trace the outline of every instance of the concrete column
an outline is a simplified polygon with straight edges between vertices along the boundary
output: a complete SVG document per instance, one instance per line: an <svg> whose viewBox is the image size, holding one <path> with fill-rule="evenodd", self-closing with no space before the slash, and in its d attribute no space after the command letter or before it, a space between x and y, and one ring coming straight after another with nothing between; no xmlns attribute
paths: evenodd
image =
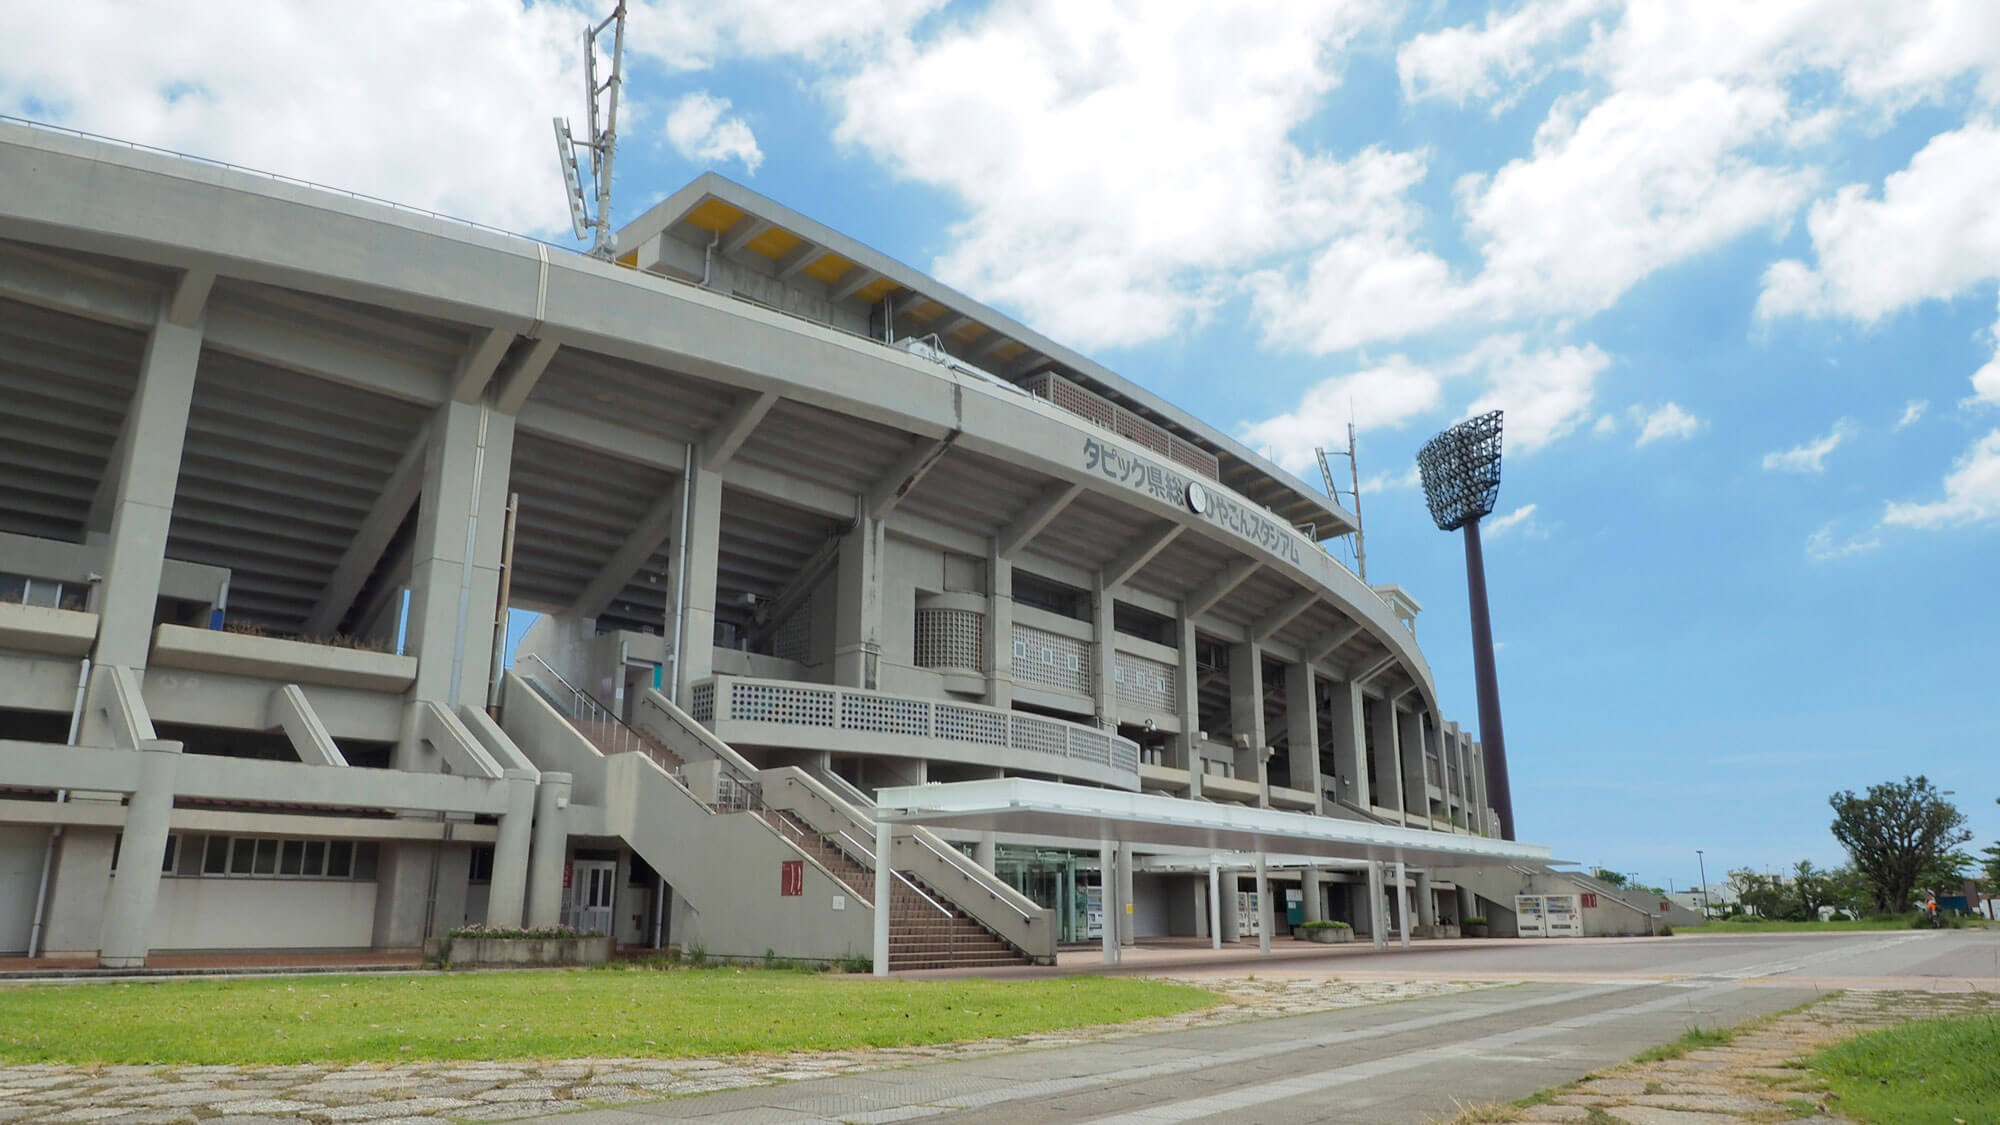
<svg viewBox="0 0 2000 1125"><path fill-rule="evenodd" d="M1266 859L1265 853L1259 851L1256 855L1256 891L1258 907L1259 952L1267 957L1271 951L1272 932L1276 913L1272 907Z"/></svg>
<svg viewBox="0 0 2000 1125"><path fill-rule="evenodd" d="M1372 758L1374 769L1372 801L1375 806L1395 809L1399 813L1405 808L1398 727L1393 703L1385 699L1373 703L1370 709L1373 734Z"/></svg>
<svg viewBox="0 0 2000 1125"><path fill-rule="evenodd" d="M1106 585L1104 573L1096 572L1092 588L1093 660L1094 664L1093 679L1096 709L1107 730L1115 731L1120 712L1116 686L1116 637L1114 625L1115 593Z"/></svg>
<svg viewBox="0 0 2000 1125"><path fill-rule="evenodd" d="M1217 858L1212 853L1209 860L1207 893L1209 932L1211 948L1219 950L1222 942L1221 906L1219 886L1219 875Z"/></svg>
<svg viewBox="0 0 2000 1125"><path fill-rule="evenodd" d="M139 968L145 965L174 797L174 784L183 745L177 742L153 741L143 746L138 786L128 800L122 841L107 900L100 938L100 968Z"/></svg>
<svg viewBox="0 0 2000 1125"><path fill-rule="evenodd" d="M1326 904L1324 887L1319 869L1307 866L1302 873L1302 895L1304 899L1304 918L1309 922L1326 920Z"/></svg>
<svg viewBox="0 0 2000 1125"><path fill-rule="evenodd" d="M1475 741L1468 744L1467 788L1470 826L1474 833L1483 834L1487 831L1486 810L1489 802L1482 743Z"/></svg>
<svg viewBox="0 0 2000 1125"><path fill-rule="evenodd" d="M1367 868L1367 880L1365 892L1367 900L1367 915L1372 947L1378 950L1386 948L1385 920L1383 916L1383 874L1381 861L1369 860Z"/></svg>
<svg viewBox="0 0 2000 1125"><path fill-rule="evenodd" d="M875 844L873 943L873 975L885 978L889 973L893 887L893 824L885 819L877 822Z"/></svg>
<svg viewBox="0 0 2000 1125"><path fill-rule="evenodd" d="M1396 911L1400 945L1407 949L1410 944L1410 901L1408 893L1406 865L1400 857L1395 862L1395 873L1394 880L1396 900Z"/></svg>
<svg viewBox="0 0 2000 1125"><path fill-rule="evenodd" d="M190 327L168 319L169 304L164 302L149 335L125 425L127 454L117 467L117 486L102 584L95 592L92 608L99 614L99 631L94 656L99 665L143 668L148 656L189 411L202 342L202 320L197 316Z"/></svg>
<svg viewBox="0 0 2000 1125"><path fill-rule="evenodd" d="M1285 698L1290 767L1286 785L1313 794L1317 803L1321 794L1317 713L1317 692L1316 677L1311 664L1300 662L1286 665Z"/></svg>
<svg viewBox="0 0 2000 1125"><path fill-rule="evenodd" d="M1421 870L1414 875L1417 919L1421 931L1427 936L1435 936L1437 923L1436 903L1429 873Z"/></svg>
<svg viewBox="0 0 2000 1125"><path fill-rule="evenodd" d="M1136 927L1133 854L1129 843L1119 843L1116 856L1118 875L1117 881L1119 908L1118 915L1120 946L1133 946L1136 939Z"/></svg>
<svg viewBox="0 0 2000 1125"><path fill-rule="evenodd" d="M1330 698L1331 702L1335 765L1339 781L1337 788L1343 801L1364 808L1372 804L1363 757L1366 745L1364 696L1360 686L1349 681L1332 685Z"/></svg>
<svg viewBox="0 0 2000 1125"><path fill-rule="evenodd" d="M1190 770L1190 797L1201 797L1203 768L1198 749L1200 739L1199 684L1195 650L1197 631L1185 612L1185 603L1180 603L1176 611L1179 645L1179 665L1177 669L1177 706L1182 730L1177 739L1182 759L1175 765Z"/></svg>
<svg viewBox="0 0 2000 1125"><path fill-rule="evenodd" d="M497 413L485 405L450 402L437 409L431 433L412 554L407 646L420 660L411 698L439 701L455 708L460 702L483 703L491 670L493 623L497 605L504 518L515 423L513 417Z"/></svg>
<svg viewBox="0 0 2000 1125"><path fill-rule="evenodd" d="M524 900L524 925L531 929L557 925L561 914L562 874L567 857L568 811L573 777L567 772L543 772L535 792L535 804Z"/></svg>
<svg viewBox="0 0 2000 1125"><path fill-rule="evenodd" d="M1235 769L1238 780L1261 780L1265 776L1264 751L1268 743L1263 698L1261 646L1248 642L1231 645L1229 660L1232 742L1235 747ZM1260 802L1268 808L1268 792Z"/></svg>
<svg viewBox="0 0 2000 1125"><path fill-rule="evenodd" d="M985 703L1003 709L1011 708L1013 694L1012 655L1013 604L1012 589L1012 560L999 553L996 540L989 540L987 560L988 595L986 623L987 689Z"/></svg>
<svg viewBox="0 0 2000 1125"><path fill-rule="evenodd" d="M669 656L678 686L677 702L686 707L692 701L691 685L712 675L717 594L716 589L722 498L722 474L702 468L699 457L694 459L692 466L673 487L674 519L668 540L669 564L665 629ZM684 599L685 605L675 604L676 595ZM680 570L685 559L685 584Z"/></svg>
<svg viewBox="0 0 2000 1125"><path fill-rule="evenodd" d="M974 862L983 869L993 871L995 867L997 848L996 834L992 832L982 832L974 846Z"/></svg>
<svg viewBox="0 0 2000 1125"><path fill-rule="evenodd" d="M526 770L508 769L503 774L507 788L507 810L499 816L485 923L490 926L512 928L523 924L534 814L538 787L536 774Z"/></svg>
<svg viewBox="0 0 2000 1125"><path fill-rule="evenodd" d="M884 530L880 521L863 517L840 543L836 587L838 596L835 613L834 680L837 685L870 689L878 688L882 614L881 569Z"/></svg>
<svg viewBox="0 0 2000 1125"><path fill-rule="evenodd" d="M1396 712L1403 808L1407 824L1407 814L1412 811L1428 816L1428 802L1425 785L1424 748L1421 711Z"/></svg>
<svg viewBox="0 0 2000 1125"><path fill-rule="evenodd" d="M1103 917L1101 927L1102 959L1104 964L1111 965L1118 963L1120 952L1117 934L1119 928L1114 917L1114 893L1117 885L1114 868L1114 847L1112 841L1107 839L1100 842L1100 899Z"/></svg>

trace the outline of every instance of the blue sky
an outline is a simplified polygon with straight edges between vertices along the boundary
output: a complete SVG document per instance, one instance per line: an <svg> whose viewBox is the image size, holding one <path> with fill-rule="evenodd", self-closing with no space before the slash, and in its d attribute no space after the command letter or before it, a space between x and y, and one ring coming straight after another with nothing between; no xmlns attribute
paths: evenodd
<svg viewBox="0 0 2000 1125"><path fill-rule="evenodd" d="M1688 4L1614 0L1396 6L1383 0L1254 4L745 0L739 4L634 3L615 212L626 218L711 167L1014 313L1314 478L1310 449L1359 424L1372 580L1400 582L1426 605L1418 628L1449 712L1474 719L1460 544L1431 528L1409 474L1422 440L1475 408L1509 411L1507 474L1487 543L1500 670L1521 833L1570 858L1685 886L1703 847L1710 871L1838 860L1826 795L1921 771L1958 795L1982 846L2000 836L1995 634L2000 622L2000 372L1994 330L2000 259L2000 10L1984 0L1813 0ZM478 0L405 7L369 0L341 16L245 5L225 38L182 27L171 6L67 6L0 49L0 110L262 167L560 238L565 223L546 120L582 116L573 7Z"/></svg>

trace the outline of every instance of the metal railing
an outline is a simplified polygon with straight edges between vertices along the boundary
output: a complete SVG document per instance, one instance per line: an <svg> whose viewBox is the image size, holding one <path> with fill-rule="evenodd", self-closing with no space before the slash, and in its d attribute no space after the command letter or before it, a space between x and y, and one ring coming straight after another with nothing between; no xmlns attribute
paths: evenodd
<svg viewBox="0 0 2000 1125"><path fill-rule="evenodd" d="M678 776L681 763L669 754L652 739L625 722L608 706L589 693L571 683L537 654L524 654L517 659L517 664L532 663L553 680L569 698L550 700L564 709L565 717L605 754L633 752L644 753L669 774ZM538 684L546 694L555 694L555 688L524 675L522 679Z"/></svg>
<svg viewBox="0 0 2000 1125"><path fill-rule="evenodd" d="M992 875L953 847L941 847L931 841L925 833L912 833L910 837L950 865L964 878L985 890L997 901L1001 902L1019 916L1024 924L1031 923L1034 917L1017 904L996 894L983 885Z"/></svg>

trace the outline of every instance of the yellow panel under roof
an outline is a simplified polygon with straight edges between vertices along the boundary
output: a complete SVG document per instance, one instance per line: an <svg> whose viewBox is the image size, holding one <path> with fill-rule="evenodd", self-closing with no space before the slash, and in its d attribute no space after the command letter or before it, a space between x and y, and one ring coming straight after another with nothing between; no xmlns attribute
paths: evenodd
<svg viewBox="0 0 2000 1125"><path fill-rule="evenodd" d="M836 254L828 253L804 268L803 273L824 283L832 284L854 267L852 262Z"/></svg>
<svg viewBox="0 0 2000 1125"><path fill-rule="evenodd" d="M729 229L745 214L742 210L722 200L710 197L705 199L688 213L686 221L709 231L719 232Z"/></svg>
<svg viewBox="0 0 2000 1125"><path fill-rule="evenodd" d="M927 325L946 312L946 306L935 300L927 299L916 306L903 311L903 315L910 319Z"/></svg>
<svg viewBox="0 0 2000 1125"><path fill-rule="evenodd" d="M882 299L886 295L902 287L893 278L881 277L870 283L859 290L856 296L865 302L871 304Z"/></svg>
<svg viewBox="0 0 2000 1125"><path fill-rule="evenodd" d="M771 227L748 242L747 248L769 258L776 259L798 246L803 240L790 232L778 227Z"/></svg>

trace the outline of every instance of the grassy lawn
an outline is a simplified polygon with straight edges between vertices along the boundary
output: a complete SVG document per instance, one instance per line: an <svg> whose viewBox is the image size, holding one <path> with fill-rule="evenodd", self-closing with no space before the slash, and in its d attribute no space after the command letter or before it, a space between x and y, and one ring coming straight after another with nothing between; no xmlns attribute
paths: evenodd
<svg viewBox="0 0 2000 1125"><path fill-rule="evenodd" d="M1808 1060L1808 1065L1828 1081L1837 1112L1871 1125L1920 1125L2000 1121L2000 1013L1922 1021L1864 1035L1822 1051Z"/></svg>
<svg viewBox="0 0 2000 1125"><path fill-rule="evenodd" d="M31 985L0 988L0 1062L208 1064L589 1057L677 1057L930 1044L1113 1023L1209 1007L1221 999L1201 989L1134 979L1085 977L1028 981L879 981L872 978L751 969L613 970L162 981L95 985Z"/></svg>
<svg viewBox="0 0 2000 1125"><path fill-rule="evenodd" d="M1689 934L1748 933L1784 933L1901 930L1914 928L1914 914L1896 916L1846 919L1823 922L1755 921L1716 919L1700 925L1680 928L1678 932Z"/></svg>

